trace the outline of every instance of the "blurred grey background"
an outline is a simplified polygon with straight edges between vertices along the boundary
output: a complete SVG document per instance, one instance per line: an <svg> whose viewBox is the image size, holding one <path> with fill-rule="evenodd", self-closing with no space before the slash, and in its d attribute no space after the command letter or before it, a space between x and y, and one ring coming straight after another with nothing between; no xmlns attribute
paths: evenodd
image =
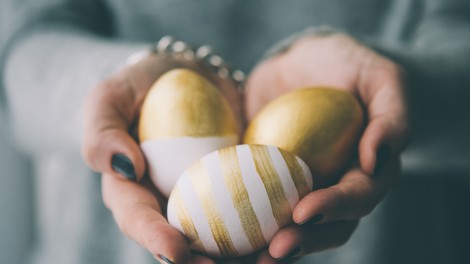
<svg viewBox="0 0 470 264"><path fill-rule="evenodd" d="M468 101L470 97L470 86L467 80L465 89L445 92L446 82L435 82L443 89L429 89L429 94L423 95L410 92L412 119L414 126L414 135L412 143L403 156L403 174L398 184L375 210L363 220L349 242L341 248L320 253L328 261L324 263L468 263L468 255L470 230L470 105ZM30 172L33 164L15 147L6 123L4 109L0 109L0 263L9 264L22 263L27 257L28 250L33 246L35 237L34 216L35 201L34 180ZM10 6L0 1L0 41L4 27L8 27L7 18L11 14ZM312 263L310 258L305 258L299 263ZM18 0L11 4L21 4L22 1ZM415 81L411 75L410 82ZM419 86L419 80L414 84Z"/></svg>
<svg viewBox="0 0 470 264"><path fill-rule="evenodd" d="M3 94L0 91L0 263L5 264L10 264L23 263L28 256L28 249L31 248L34 240L33 228L34 206L34 193L32 186L31 164L26 156L21 154L16 148L12 142L12 138L6 124L6 116L2 98ZM14 5L22 4L23 0L10 1L0 0L0 44L4 41L3 36L8 25L9 16L11 16Z"/></svg>

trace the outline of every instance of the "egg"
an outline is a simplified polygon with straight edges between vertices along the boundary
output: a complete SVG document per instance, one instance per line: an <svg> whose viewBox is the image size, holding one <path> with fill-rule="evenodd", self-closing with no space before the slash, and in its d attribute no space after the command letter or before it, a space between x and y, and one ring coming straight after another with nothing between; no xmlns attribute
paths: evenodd
<svg viewBox="0 0 470 264"><path fill-rule="evenodd" d="M273 145L296 155L306 162L317 179L325 179L339 171L350 161L356 149L357 143L363 128L363 112L360 104L352 94L337 89L324 87L299 89L281 96L268 104L255 116L248 126L244 139L244 143Z"/></svg>
<svg viewBox="0 0 470 264"><path fill-rule="evenodd" d="M234 257L247 255L266 246L278 230L292 222L292 212L294 207L300 199L312 190L313 180L309 169L305 162L294 155L273 146L244 144L230 147L212 152L190 166L182 175L177 182L169 198L167 210L167 216L170 223L184 234L189 242L192 249L216 257Z"/></svg>
<svg viewBox="0 0 470 264"><path fill-rule="evenodd" d="M139 139L141 148L147 160L150 177L157 188L167 197L178 178L188 166L206 154L218 149L229 146L235 145L239 142L237 123L229 104L219 90L209 81L197 73L188 69L174 69L162 75L151 87L143 103L139 119Z"/></svg>

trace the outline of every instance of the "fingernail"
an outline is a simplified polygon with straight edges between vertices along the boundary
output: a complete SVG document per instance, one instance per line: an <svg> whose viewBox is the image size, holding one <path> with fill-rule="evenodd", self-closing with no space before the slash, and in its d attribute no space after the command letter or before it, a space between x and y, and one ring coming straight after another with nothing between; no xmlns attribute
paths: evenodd
<svg viewBox="0 0 470 264"><path fill-rule="evenodd" d="M111 164L113 169L117 172L121 174L125 177L130 180L135 181L137 177L136 176L135 170L133 165L129 158L122 154L118 153L113 155L112 158Z"/></svg>
<svg viewBox="0 0 470 264"><path fill-rule="evenodd" d="M173 262L163 255L161 254L157 254L157 256L158 258L166 263L170 264L174 264L174 262Z"/></svg>
<svg viewBox="0 0 470 264"><path fill-rule="evenodd" d="M277 261L280 261L289 259L297 255L301 250L301 248L300 247L296 247L285 256L280 258L276 258Z"/></svg>
<svg viewBox="0 0 470 264"><path fill-rule="evenodd" d="M382 145L379 149L377 153L376 164L374 171L374 175L376 175L381 172L381 171L386 163L390 157L391 153L391 148L388 146L390 145Z"/></svg>
<svg viewBox="0 0 470 264"><path fill-rule="evenodd" d="M315 215L311 218L306 220L299 224L301 225L308 224L306 223L310 224L314 224L320 222L323 218L324 216L321 214L317 214Z"/></svg>

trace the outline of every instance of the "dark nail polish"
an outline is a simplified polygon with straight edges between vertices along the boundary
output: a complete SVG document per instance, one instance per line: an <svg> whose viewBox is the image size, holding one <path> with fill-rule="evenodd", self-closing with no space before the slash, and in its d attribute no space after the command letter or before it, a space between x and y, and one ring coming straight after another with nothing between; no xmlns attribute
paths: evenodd
<svg viewBox="0 0 470 264"><path fill-rule="evenodd" d="M117 172L121 174L125 177L130 180L135 181L137 177L136 176L135 170L133 165L129 158L122 154L118 153L113 155L112 158L111 164L113 169Z"/></svg>
<svg viewBox="0 0 470 264"><path fill-rule="evenodd" d="M374 171L374 175L376 175L381 172L382 169L387 162L390 157L391 153L391 148L387 145L382 145L379 149L377 153L376 164Z"/></svg>
<svg viewBox="0 0 470 264"><path fill-rule="evenodd" d="M305 222L300 223L300 225L309 224L314 224L320 222L323 218L324 216L321 214L317 214L315 215L311 218L304 221Z"/></svg>
<svg viewBox="0 0 470 264"><path fill-rule="evenodd" d="M285 256L280 258L275 259L279 261L283 260L286 260L296 256L301 250L301 248L300 247L296 247Z"/></svg>
<svg viewBox="0 0 470 264"><path fill-rule="evenodd" d="M174 262L173 262L163 255L161 254L157 254L157 257L166 263L170 264L174 264Z"/></svg>

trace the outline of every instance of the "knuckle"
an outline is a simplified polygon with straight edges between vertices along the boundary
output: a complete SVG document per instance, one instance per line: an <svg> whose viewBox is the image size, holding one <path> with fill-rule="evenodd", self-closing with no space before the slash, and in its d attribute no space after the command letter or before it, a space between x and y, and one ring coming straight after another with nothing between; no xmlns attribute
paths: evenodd
<svg viewBox="0 0 470 264"><path fill-rule="evenodd" d="M377 60L379 66L381 66L379 69L379 73L385 77L387 77L391 80L396 80L401 81L402 79L402 73L398 65L391 61L387 59L382 59Z"/></svg>
<svg viewBox="0 0 470 264"><path fill-rule="evenodd" d="M357 219L358 217L362 217L371 213L374 209L379 200L372 186L367 182L357 182L354 184L359 184L362 186L360 191L349 191L342 188L335 188L336 192L337 200L337 213L343 215L345 219Z"/></svg>
<svg viewBox="0 0 470 264"><path fill-rule="evenodd" d="M133 95L133 91L132 87L133 87L131 79L124 76L115 76L102 81L96 85L91 91L89 98L93 102L101 102L104 100L114 100L112 99L118 97L127 96L123 98L125 98L129 95Z"/></svg>
<svg viewBox="0 0 470 264"><path fill-rule="evenodd" d="M141 238L139 234L139 230L142 230L140 222L141 223L142 222L140 214L138 209L137 208L133 208L129 210L125 210L126 212L122 214L118 215L115 216L116 221L119 228L122 233L126 236L130 238L135 240L137 242L142 245L141 240Z"/></svg>
<svg viewBox="0 0 470 264"><path fill-rule="evenodd" d="M99 84L97 88L99 89L106 90L112 90L119 86L122 82L120 77L116 76L113 76L104 80Z"/></svg>
<svg viewBox="0 0 470 264"><path fill-rule="evenodd" d="M112 209L111 205L111 201L109 196L107 195L106 195L105 191L102 191L102 199L105 206L108 210L111 210Z"/></svg>
<svg viewBox="0 0 470 264"><path fill-rule="evenodd" d="M93 103L97 101L97 100L101 100L104 96L112 90L113 83L114 82L109 79L107 79L101 82L96 85L91 89L87 98L90 103Z"/></svg>
<svg viewBox="0 0 470 264"><path fill-rule="evenodd" d="M96 99L97 98L108 98L112 96L116 93L116 88L119 87L119 83L114 79L106 79L95 87L94 91Z"/></svg>
<svg viewBox="0 0 470 264"><path fill-rule="evenodd" d="M336 198L337 211L339 212L343 212L349 208L348 203L351 199L350 195L347 192L347 191L342 188L337 187L333 187L332 189Z"/></svg>
<svg viewBox="0 0 470 264"><path fill-rule="evenodd" d="M91 151L90 150L90 146L89 148L88 142L84 142L81 147L81 154L83 158L83 159L88 166L93 167L92 160L93 160L92 156L93 156Z"/></svg>
<svg viewBox="0 0 470 264"><path fill-rule="evenodd" d="M98 154L97 153L100 148L100 141L99 141L95 139L89 139L84 141L82 145L81 152L83 158L87 165L96 170L98 169L97 159L96 158Z"/></svg>
<svg viewBox="0 0 470 264"><path fill-rule="evenodd" d="M81 150L81 154L86 164L92 168L96 167L94 165L93 159L94 161L92 147L90 147L88 142L84 142L82 145Z"/></svg>
<svg viewBox="0 0 470 264"><path fill-rule="evenodd" d="M158 253L157 250L159 245L158 240L158 236L160 227L158 222L153 220L152 213L148 211L144 205L134 205L133 208L126 212L120 219L116 219L119 228L124 235L132 239L152 253Z"/></svg>
<svg viewBox="0 0 470 264"><path fill-rule="evenodd" d="M116 219L117 224L120 231L127 237L131 237L131 231L130 233L131 228L130 228L134 220L132 215L128 214L126 214L120 219Z"/></svg>
<svg viewBox="0 0 470 264"><path fill-rule="evenodd" d="M361 217L370 214L378 203L380 199L371 185L367 182L363 183L364 188L361 195L359 195L356 206L357 212L359 217Z"/></svg>
<svg viewBox="0 0 470 264"><path fill-rule="evenodd" d="M161 246L161 244L158 236L160 229L158 223L157 223L151 222L153 223L148 223L144 225L145 228L141 230L145 230L145 235L142 239L141 243L145 246L148 251L154 255L160 253L159 250Z"/></svg>

